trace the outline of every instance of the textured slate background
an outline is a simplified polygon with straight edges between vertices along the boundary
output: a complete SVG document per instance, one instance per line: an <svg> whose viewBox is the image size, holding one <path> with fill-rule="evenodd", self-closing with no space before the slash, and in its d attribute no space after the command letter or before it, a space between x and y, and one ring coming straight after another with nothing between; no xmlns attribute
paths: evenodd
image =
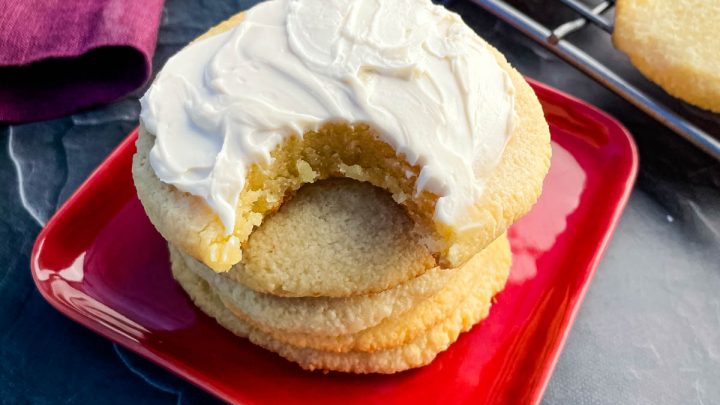
<svg viewBox="0 0 720 405"><path fill-rule="evenodd" d="M720 402L720 282L720 165L698 152L646 116L473 5L458 0L451 6L505 55L523 73L592 102L621 119L635 134L642 158L639 180L623 218L590 288L544 398L543 404L606 404L629 403L708 404ZM62 119L16 126L0 126L0 184L4 185L0 204L0 403L174 403L187 404L212 403L216 400L179 379L78 326L52 309L35 290L29 272L29 255L35 236L54 211L137 123L140 91L111 105L86 111ZM206 29L255 1L168 0L163 14L155 65L157 70L169 56ZM580 40L607 48L607 37L590 33Z"/></svg>

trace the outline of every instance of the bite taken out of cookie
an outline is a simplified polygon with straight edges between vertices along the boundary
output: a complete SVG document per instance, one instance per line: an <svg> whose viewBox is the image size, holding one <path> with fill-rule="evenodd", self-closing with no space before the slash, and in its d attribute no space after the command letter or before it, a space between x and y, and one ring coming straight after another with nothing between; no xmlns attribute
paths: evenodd
<svg viewBox="0 0 720 405"><path fill-rule="evenodd" d="M245 260L245 250L252 232L302 185L331 177L345 177L368 182L389 192L413 220L413 235L431 254L435 265L449 269L462 265L496 239L537 201L550 161L550 136L540 105L531 88L503 56L471 30L459 16L426 0L371 1L269 0L220 24L170 59L142 99L141 126L132 170L138 194L153 224L174 246L220 273Z"/></svg>

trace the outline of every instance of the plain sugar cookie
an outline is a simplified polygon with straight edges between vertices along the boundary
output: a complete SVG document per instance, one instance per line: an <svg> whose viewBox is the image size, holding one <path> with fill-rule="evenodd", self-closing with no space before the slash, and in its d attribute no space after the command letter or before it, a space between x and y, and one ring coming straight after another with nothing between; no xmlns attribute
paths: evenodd
<svg viewBox="0 0 720 405"><path fill-rule="evenodd" d="M334 336L321 336L310 334L284 332L253 321L245 312L218 294L225 305L231 312L248 324L278 341L291 346L331 352L371 352L393 348L407 344L429 329L442 322L456 312L459 306L472 305L473 300L488 301L497 293L502 290L508 277L511 260L511 253L507 237L503 235L461 268L452 270L458 272L441 290L400 315L386 318L377 325L353 334Z"/></svg>
<svg viewBox="0 0 720 405"><path fill-rule="evenodd" d="M429 364L441 352L447 349L459 337L460 333L470 330L475 324L486 317L491 305L491 300L488 296L468 300L442 321L406 344L391 349L372 352L355 352L337 353L298 347L282 343L252 327L232 314L224 305L205 280L185 268L181 262L175 261L172 266L173 275L197 306L206 313L216 319L219 324L241 337L247 337L250 341L291 361L298 363L302 368L310 370L337 371L359 373L394 373Z"/></svg>
<svg viewBox="0 0 720 405"><path fill-rule="evenodd" d="M270 215L252 234L245 250L244 262L236 265L224 275L238 281L256 291L285 297L342 297L368 294L387 290L416 277L435 266L433 255L412 235L413 223L402 207L395 203L387 192L368 183L345 179L331 179L304 186L274 214Z"/></svg>
<svg viewBox="0 0 720 405"><path fill-rule="evenodd" d="M443 288L449 280L456 276L455 272L437 268L432 269L413 279L392 289L373 294L354 296L343 298L317 297L281 297L257 292L236 281L215 272L206 266L170 245L171 263L180 263L209 283L211 287L237 307L242 309L253 321L284 332L323 335L337 335L354 333L380 323L383 319L403 313Z"/></svg>
<svg viewBox="0 0 720 405"><path fill-rule="evenodd" d="M613 38L614 45L629 56L632 63L646 76L672 95L700 107L716 112L720 112L720 24L720 2L715 0L617 0Z"/></svg>

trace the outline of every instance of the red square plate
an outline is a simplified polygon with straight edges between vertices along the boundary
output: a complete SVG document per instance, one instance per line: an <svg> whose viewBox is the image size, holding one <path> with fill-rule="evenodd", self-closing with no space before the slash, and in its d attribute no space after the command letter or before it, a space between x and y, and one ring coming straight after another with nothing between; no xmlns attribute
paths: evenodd
<svg viewBox="0 0 720 405"><path fill-rule="evenodd" d="M593 107L541 84L532 83L543 105L552 132L553 146L552 166L542 196L532 212L512 227L510 237L515 258L508 286L499 296L488 318L424 368L392 375L359 376L308 372L229 333L195 308L171 277L165 243L147 219L138 200L131 177L131 161L136 135L134 131L68 200L38 236L31 258L32 273L39 292L58 310L88 328L157 363L227 401L238 403L465 403L538 403L584 294L631 189L637 169L637 153L628 132L616 121Z"/></svg>

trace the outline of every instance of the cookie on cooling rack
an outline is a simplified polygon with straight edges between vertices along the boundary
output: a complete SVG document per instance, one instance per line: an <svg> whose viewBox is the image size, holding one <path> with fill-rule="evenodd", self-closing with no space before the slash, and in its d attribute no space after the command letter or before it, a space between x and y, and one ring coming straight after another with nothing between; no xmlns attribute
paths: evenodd
<svg viewBox="0 0 720 405"><path fill-rule="evenodd" d="M634 65L646 76L672 95L702 108L720 113L720 36L718 32L720 25L720 2L704 0L617 0L613 41L616 47L627 54Z"/></svg>

